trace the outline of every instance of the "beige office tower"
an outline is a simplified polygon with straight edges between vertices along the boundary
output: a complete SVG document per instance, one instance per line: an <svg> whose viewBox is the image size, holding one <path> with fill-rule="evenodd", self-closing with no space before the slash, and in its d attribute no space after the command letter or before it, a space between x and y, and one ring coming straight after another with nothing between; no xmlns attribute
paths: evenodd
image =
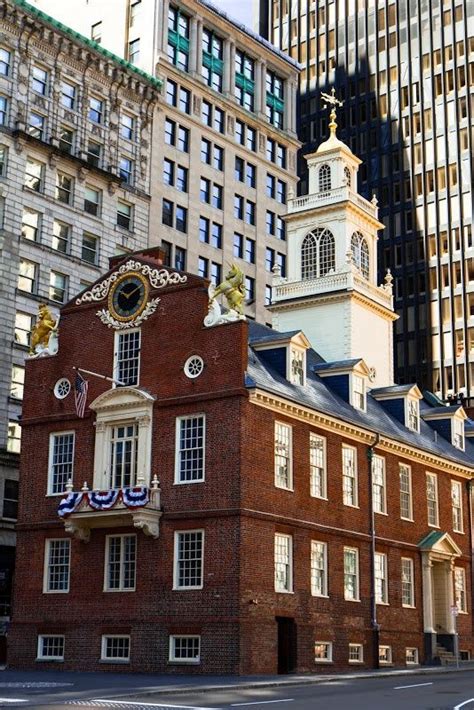
<svg viewBox="0 0 474 710"><path fill-rule="evenodd" d="M229 264L235 261L244 272L247 292L246 309L248 316L269 323L271 317L265 306L270 302L272 269L277 264L284 275L286 268L285 215L287 199L296 191L296 99L298 67L295 61L219 10L217 5L198 0L176 2L145 0L134 2L127 0L72 0L67 4L53 0L38 0L37 5L113 52L119 53L136 66L161 78L164 83L163 107L156 119L153 131L152 160L150 245L161 244L166 248L170 265L206 276L216 283L222 279Z"/></svg>

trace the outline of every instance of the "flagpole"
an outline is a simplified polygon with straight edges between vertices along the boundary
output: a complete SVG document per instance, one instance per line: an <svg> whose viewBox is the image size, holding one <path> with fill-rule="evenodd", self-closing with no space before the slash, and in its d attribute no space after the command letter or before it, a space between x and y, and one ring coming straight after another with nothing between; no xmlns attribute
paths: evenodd
<svg viewBox="0 0 474 710"><path fill-rule="evenodd" d="M86 369L74 367L72 369L78 372L94 376L111 382L120 386L124 386L126 384L118 380Z"/></svg>

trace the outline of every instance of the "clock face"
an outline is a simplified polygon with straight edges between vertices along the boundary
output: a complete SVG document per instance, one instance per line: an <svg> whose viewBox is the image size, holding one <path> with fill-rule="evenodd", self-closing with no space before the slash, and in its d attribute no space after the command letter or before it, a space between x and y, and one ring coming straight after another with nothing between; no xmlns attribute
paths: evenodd
<svg viewBox="0 0 474 710"><path fill-rule="evenodd" d="M114 318L122 322L127 322L132 320L140 314L146 306L149 288L146 280L141 274L135 273L129 273L122 276L117 280L110 292L108 304L110 312Z"/></svg>

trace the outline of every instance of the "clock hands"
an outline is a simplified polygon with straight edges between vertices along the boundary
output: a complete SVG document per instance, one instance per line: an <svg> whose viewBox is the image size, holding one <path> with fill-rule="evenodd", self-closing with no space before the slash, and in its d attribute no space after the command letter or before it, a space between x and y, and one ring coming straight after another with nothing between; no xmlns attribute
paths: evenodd
<svg viewBox="0 0 474 710"><path fill-rule="evenodd" d="M140 285L135 288L129 293L128 294L123 291L122 290L122 295L127 299L128 299L137 291L141 289L141 285Z"/></svg>

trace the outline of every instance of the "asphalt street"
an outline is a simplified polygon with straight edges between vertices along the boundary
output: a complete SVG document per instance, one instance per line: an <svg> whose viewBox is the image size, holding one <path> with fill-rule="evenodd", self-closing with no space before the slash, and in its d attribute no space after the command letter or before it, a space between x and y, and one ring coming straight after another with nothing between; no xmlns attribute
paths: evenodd
<svg viewBox="0 0 474 710"><path fill-rule="evenodd" d="M232 678L218 679L182 677L163 677L105 674L41 673L17 673L6 671L0 674L0 707L53 708L57 710L70 710L74 707L93 708L100 707L112 710L149 710L153 708L168 710L474 710L474 669L457 673L445 673L438 671L428 674L392 675L383 677L361 678L340 677L312 682L310 678L289 680L280 678L271 680ZM235 687L251 684L255 687Z"/></svg>

